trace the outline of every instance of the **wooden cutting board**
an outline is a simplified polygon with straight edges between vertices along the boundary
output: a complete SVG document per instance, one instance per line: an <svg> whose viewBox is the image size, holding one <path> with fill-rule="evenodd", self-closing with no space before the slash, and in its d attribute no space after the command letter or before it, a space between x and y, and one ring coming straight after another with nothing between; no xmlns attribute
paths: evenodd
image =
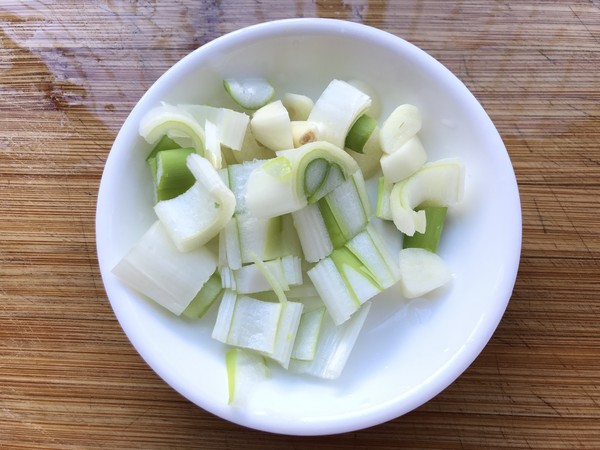
<svg viewBox="0 0 600 450"><path fill-rule="evenodd" d="M281 448L288 445L297 448L600 448L600 200L600 4L596 1L328 1L186 1L169 2L61 1L34 2L7 0L0 5L0 448ZM442 394L410 414L368 430L330 437L298 438L271 435L242 428L219 419L188 402L159 379L137 354L117 323L105 295L96 260L94 225L96 193L106 157L123 120L147 88L170 66L193 49L229 31L263 21L297 16L338 18L368 24L401 36L430 53L461 78L486 108L507 146L519 182L523 212L523 248L519 275L508 310L492 340L472 366Z"/></svg>

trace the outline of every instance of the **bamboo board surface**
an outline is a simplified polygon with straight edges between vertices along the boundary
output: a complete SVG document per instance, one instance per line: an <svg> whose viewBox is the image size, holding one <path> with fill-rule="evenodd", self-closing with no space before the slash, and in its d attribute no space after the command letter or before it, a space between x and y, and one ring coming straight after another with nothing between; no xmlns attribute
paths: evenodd
<svg viewBox="0 0 600 450"><path fill-rule="evenodd" d="M285 445L294 448L600 448L600 76L600 3L596 1L354 1L308 0L132 2L21 1L5 0L0 6L0 448L281 448ZM407 39L437 58L465 82L489 113L507 146L518 179L523 211L523 245L519 275L508 310L488 346L460 378L437 397L411 413L371 429L336 436L301 438L271 435L235 426L198 408L168 387L138 356L116 321L102 286L95 251L94 217L97 189L108 152L123 120L147 88L170 66L193 49L225 33L255 23L287 17L333 17L372 25Z"/></svg>

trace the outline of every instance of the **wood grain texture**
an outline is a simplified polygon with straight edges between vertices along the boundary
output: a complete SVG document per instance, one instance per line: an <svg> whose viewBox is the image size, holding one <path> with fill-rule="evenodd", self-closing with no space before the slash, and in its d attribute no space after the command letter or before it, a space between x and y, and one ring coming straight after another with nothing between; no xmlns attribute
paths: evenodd
<svg viewBox="0 0 600 450"><path fill-rule="evenodd" d="M600 448L600 76L600 4L596 1L422 1L244 0L152 2L4 0L0 6L0 448L258 448L262 449L297 448ZM237 427L200 410L173 391L146 366L121 331L104 293L95 256L94 219L97 188L107 154L122 122L145 90L172 64L193 49L229 31L263 21L296 16L339 18L373 25L407 39L432 54L464 81L490 114L507 146L519 182L523 212L523 248L519 276L508 310L492 340L472 366L442 394L410 414L368 430L329 437L299 438L271 435Z"/></svg>

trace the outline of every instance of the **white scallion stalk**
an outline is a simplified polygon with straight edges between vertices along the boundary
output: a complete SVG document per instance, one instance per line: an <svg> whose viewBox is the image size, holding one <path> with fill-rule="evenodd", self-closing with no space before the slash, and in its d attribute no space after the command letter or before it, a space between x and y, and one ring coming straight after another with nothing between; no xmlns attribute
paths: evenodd
<svg viewBox="0 0 600 450"><path fill-rule="evenodd" d="M287 157L279 156L266 162L252 172L248 181L246 196L246 204L251 214L256 217L267 218L283 215L300 209L307 204L306 196L299 195L296 185L293 165Z"/></svg>
<svg viewBox="0 0 600 450"><path fill-rule="evenodd" d="M250 124L253 134L256 140L263 145L275 151L294 148L291 122L287 111L279 99L262 107L253 114Z"/></svg>
<svg viewBox="0 0 600 450"><path fill-rule="evenodd" d="M206 159L196 154L190 154L187 159L187 165L197 181L188 191L172 199L158 202L153 208L179 250L184 252L200 247L216 236L219 232L230 220L235 209L235 198L215 169Z"/></svg>
<svg viewBox="0 0 600 450"><path fill-rule="evenodd" d="M383 154L380 143L380 133L378 126L364 145L362 154L348 149L348 152L357 163L365 179L369 179L375 175L381 170L380 159Z"/></svg>
<svg viewBox="0 0 600 450"><path fill-rule="evenodd" d="M212 107L207 105L187 104L178 104L177 107L193 116L199 124L204 125L208 120L216 125L218 132L218 139L222 145L232 150L237 151L241 150L248 127L250 118L247 114L227 108Z"/></svg>
<svg viewBox="0 0 600 450"><path fill-rule="evenodd" d="M423 166L427 160L427 154L418 136L416 134L391 154L384 154L381 158L380 162L384 177L391 183L396 183L410 176Z"/></svg>
<svg viewBox="0 0 600 450"><path fill-rule="evenodd" d="M119 262L112 270L113 274L130 287L145 295L168 310L177 315L181 314L215 271L217 264L217 257L210 251L204 247L185 253L180 252L175 246L160 221L156 221L129 252Z"/></svg>
<svg viewBox="0 0 600 450"><path fill-rule="evenodd" d="M300 322L291 356L292 359L307 361L313 360L315 356L321 328L326 311L324 306L308 310L305 306Z"/></svg>
<svg viewBox="0 0 600 450"><path fill-rule="evenodd" d="M249 263L253 262L253 254L264 261L270 260L290 253L283 250L283 243L281 241L282 217L279 216L265 219L263 218L257 218L249 214L236 214L237 222L237 232L238 232L242 263Z"/></svg>
<svg viewBox="0 0 600 450"><path fill-rule="evenodd" d="M265 279L270 286L272 290L277 296L280 303L284 305L288 303L287 298L284 291L290 288L284 280L284 284L280 283L280 279L271 271L270 267L266 265L264 261L260 260L256 255L252 255L253 259L255 265L262 274ZM283 273L280 278L284 278Z"/></svg>
<svg viewBox="0 0 600 450"><path fill-rule="evenodd" d="M371 100L368 95L346 82L339 80L332 80L322 93L315 103L307 120L318 124L318 139L329 142L338 147L343 148L346 136L350 128L359 116L365 113L371 105Z"/></svg>
<svg viewBox="0 0 600 450"><path fill-rule="evenodd" d="M240 240L238 229L237 217L234 215L221 231L219 235L220 249L225 249L223 256L220 255L220 259L222 259L231 270L236 270L242 267L242 260Z"/></svg>
<svg viewBox="0 0 600 450"><path fill-rule="evenodd" d="M250 400L258 384L268 379L270 373L264 357L254 352L240 348L231 348L225 353L226 366L228 381L228 404L234 407L245 407Z"/></svg>
<svg viewBox="0 0 600 450"><path fill-rule="evenodd" d="M208 161L212 164L215 169L220 169L222 166L222 161L221 144L220 144L217 126L212 122L207 120L205 123L205 156Z"/></svg>
<svg viewBox="0 0 600 450"><path fill-rule="evenodd" d="M319 296L318 292L310 280L305 280L304 284L296 286L291 286L289 291L285 293L288 299L302 299L303 301L309 298L317 298L322 304L322 301Z"/></svg>
<svg viewBox="0 0 600 450"><path fill-rule="evenodd" d="M253 135L251 127L248 127L240 150L238 151L232 152L236 162L239 163L256 160L266 160L274 157L275 155L274 151L260 144Z"/></svg>
<svg viewBox="0 0 600 450"><path fill-rule="evenodd" d="M392 220L392 215L390 203L390 198L391 194L394 184L390 182L384 177L380 177L378 181L378 190L376 210L376 216L384 220Z"/></svg>
<svg viewBox="0 0 600 450"><path fill-rule="evenodd" d="M221 283L223 288L238 292L237 289L236 279L234 275L234 271L233 271L228 267L222 267L220 270Z"/></svg>
<svg viewBox="0 0 600 450"><path fill-rule="evenodd" d="M420 131L422 124L420 112L416 106L408 104L404 104L397 107L388 117L383 123L380 130L380 142L383 152L390 154L395 152L411 138Z"/></svg>
<svg viewBox="0 0 600 450"><path fill-rule="evenodd" d="M343 150L326 142L313 142L294 149L277 152L277 157L266 162L252 172L247 184L246 203L250 212L257 217L271 217L290 213L304 207L309 201L314 202L321 198L340 184L349 176L358 170L356 162ZM322 173L323 177L312 185L308 193L306 180L310 178L307 174L318 160L328 164Z"/></svg>
<svg viewBox="0 0 600 450"><path fill-rule="evenodd" d="M316 348L313 359L308 361L304 361L299 359L293 359L290 361L289 370L294 373L305 374L324 379L333 380L339 378L350 356L365 322L371 307L371 303L367 302L351 318L341 325L336 325L326 314L323 319Z"/></svg>
<svg viewBox="0 0 600 450"><path fill-rule="evenodd" d="M349 84L358 89L368 96L371 100L371 105L367 112L371 117L378 118L381 113L381 102L380 97L374 88L363 80L353 79L348 81Z"/></svg>
<svg viewBox="0 0 600 450"><path fill-rule="evenodd" d="M281 100L284 106L287 110L291 120L294 121L306 121L309 116L314 104L313 100L309 97L301 94L285 93Z"/></svg>
<svg viewBox="0 0 600 450"><path fill-rule="evenodd" d="M327 308L328 313L336 324L339 325L343 323L351 317L353 313L359 309L361 304L342 275L339 271L332 259L328 257L322 260L313 267L307 273L313 284Z"/></svg>
<svg viewBox="0 0 600 450"><path fill-rule="evenodd" d="M253 170L261 166L266 161L260 160L256 160L252 161L248 161L240 164L235 164L228 166L226 170L227 174L227 185L233 193L236 199L236 205L235 214L244 214L248 212L246 205L246 193L248 180Z"/></svg>
<svg viewBox="0 0 600 450"><path fill-rule="evenodd" d="M288 291L291 285L297 285L302 284L302 273L298 257L288 256L290 257L279 258L269 261L264 262L264 264L277 281L284 291ZM272 290L272 286L265 277L263 271L254 263L242 267L234 273L236 289L239 294L250 294Z"/></svg>
<svg viewBox="0 0 600 450"><path fill-rule="evenodd" d="M223 79L223 84L225 89L236 103L246 109L255 110L267 104L273 97L274 93L274 89L267 79L259 77L252 77L243 79L229 78Z"/></svg>
<svg viewBox="0 0 600 450"><path fill-rule="evenodd" d="M341 233L342 240L338 243L338 239L332 238L335 247L342 245L364 229L371 218L372 212L361 171L357 171L346 181L332 191L319 201L320 206L325 201L333 217L325 217L325 223L329 231L332 228L328 221L335 221L336 227Z"/></svg>
<svg viewBox="0 0 600 450"><path fill-rule="evenodd" d="M372 225L368 225L363 232L358 234L345 245L363 264L369 271L379 286L384 289L389 288L399 280L399 270L398 265L390 253L376 230Z"/></svg>
<svg viewBox="0 0 600 450"><path fill-rule="evenodd" d="M420 205L435 206L450 206L458 202L462 199L464 188L464 163L458 159L444 159L426 164L414 174L408 178L394 185L390 197L390 202L394 224L401 231L407 235L412 236L416 231L424 234L426 225L425 213L423 210L415 211L414 209Z"/></svg>
<svg viewBox="0 0 600 450"><path fill-rule="evenodd" d="M310 204L303 208L292 213L295 228L296 228L305 259L309 262L316 262L328 256L333 250L333 245L322 215L317 204Z"/></svg>
<svg viewBox="0 0 600 450"><path fill-rule="evenodd" d="M228 338L236 306L237 298L236 292L230 289L224 289L222 298L219 304L217 316L212 333L212 338L221 342L226 343Z"/></svg>
<svg viewBox="0 0 600 450"><path fill-rule="evenodd" d="M192 115L172 105L164 104L150 110L141 120L139 128L139 133L148 143L153 144L157 143L163 136L171 134L188 137L198 154L204 155L204 141L205 139L204 130L201 125L196 121Z"/></svg>
<svg viewBox="0 0 600 450"><path fill-rule="evenodd" d="M303 304L294 302L278 303L269 302L242 295L236 297L232 305L230 292L226 292L221 303L212 337L230 345L255 351L277 362L285 368L288 367L303 308Z"/></svg>
<svg viewBox="0 0 600 450"><path fill-rule="evenodd" d="M403 295L407 298L413 298L420 297L446 284L452 277L450 270L444 260L437 254L421 248L407 248L400 251L399 259L400 279L400 283Z"/></svg>

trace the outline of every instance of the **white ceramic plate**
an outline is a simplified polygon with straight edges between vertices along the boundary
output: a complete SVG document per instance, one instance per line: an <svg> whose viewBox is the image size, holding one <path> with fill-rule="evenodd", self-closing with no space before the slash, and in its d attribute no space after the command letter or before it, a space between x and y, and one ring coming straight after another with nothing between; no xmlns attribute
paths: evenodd
<svg viewBox="0 0 600 450"><path fill-rule="evenodd" d="M521 215L518 191L510 160L497 131L479 103L457 78L423 51L395 36L363 25L326 19L295 19L256 25L216 39L185 57L158 80L134 108L117 137L108 158L100 186L97 209L97 244L100 267L107 294L120 324L140 355L168 384L195 404L222 418L252 428L285 434L312 435L339 433L369 427L397 417L425 403L453 382L474 360L491 337L505 311L516 277L521 245ZM335 381L323 381L289 374L274 368L271 379L260 387L244 409L228 407L224 346L210 338L211 321L190 322L174 317L125 287L109 271L155 219L152 208L151 179L144 160L150 147L136 134L142 114L162 101L229 104L221 84L224 77L263 75L273 83L278 93L295 92L317 97L331 79L361 79L376 89L382 103L382 118L402 103L413 103L421 110L424 125L420 135L431 160L454 155L465 159L467 171L465 201L449 214L440 253L455 273L451 284L432 297L409 301L402 299L394 288L376 298L370 315L341 378Z"/></svg>

